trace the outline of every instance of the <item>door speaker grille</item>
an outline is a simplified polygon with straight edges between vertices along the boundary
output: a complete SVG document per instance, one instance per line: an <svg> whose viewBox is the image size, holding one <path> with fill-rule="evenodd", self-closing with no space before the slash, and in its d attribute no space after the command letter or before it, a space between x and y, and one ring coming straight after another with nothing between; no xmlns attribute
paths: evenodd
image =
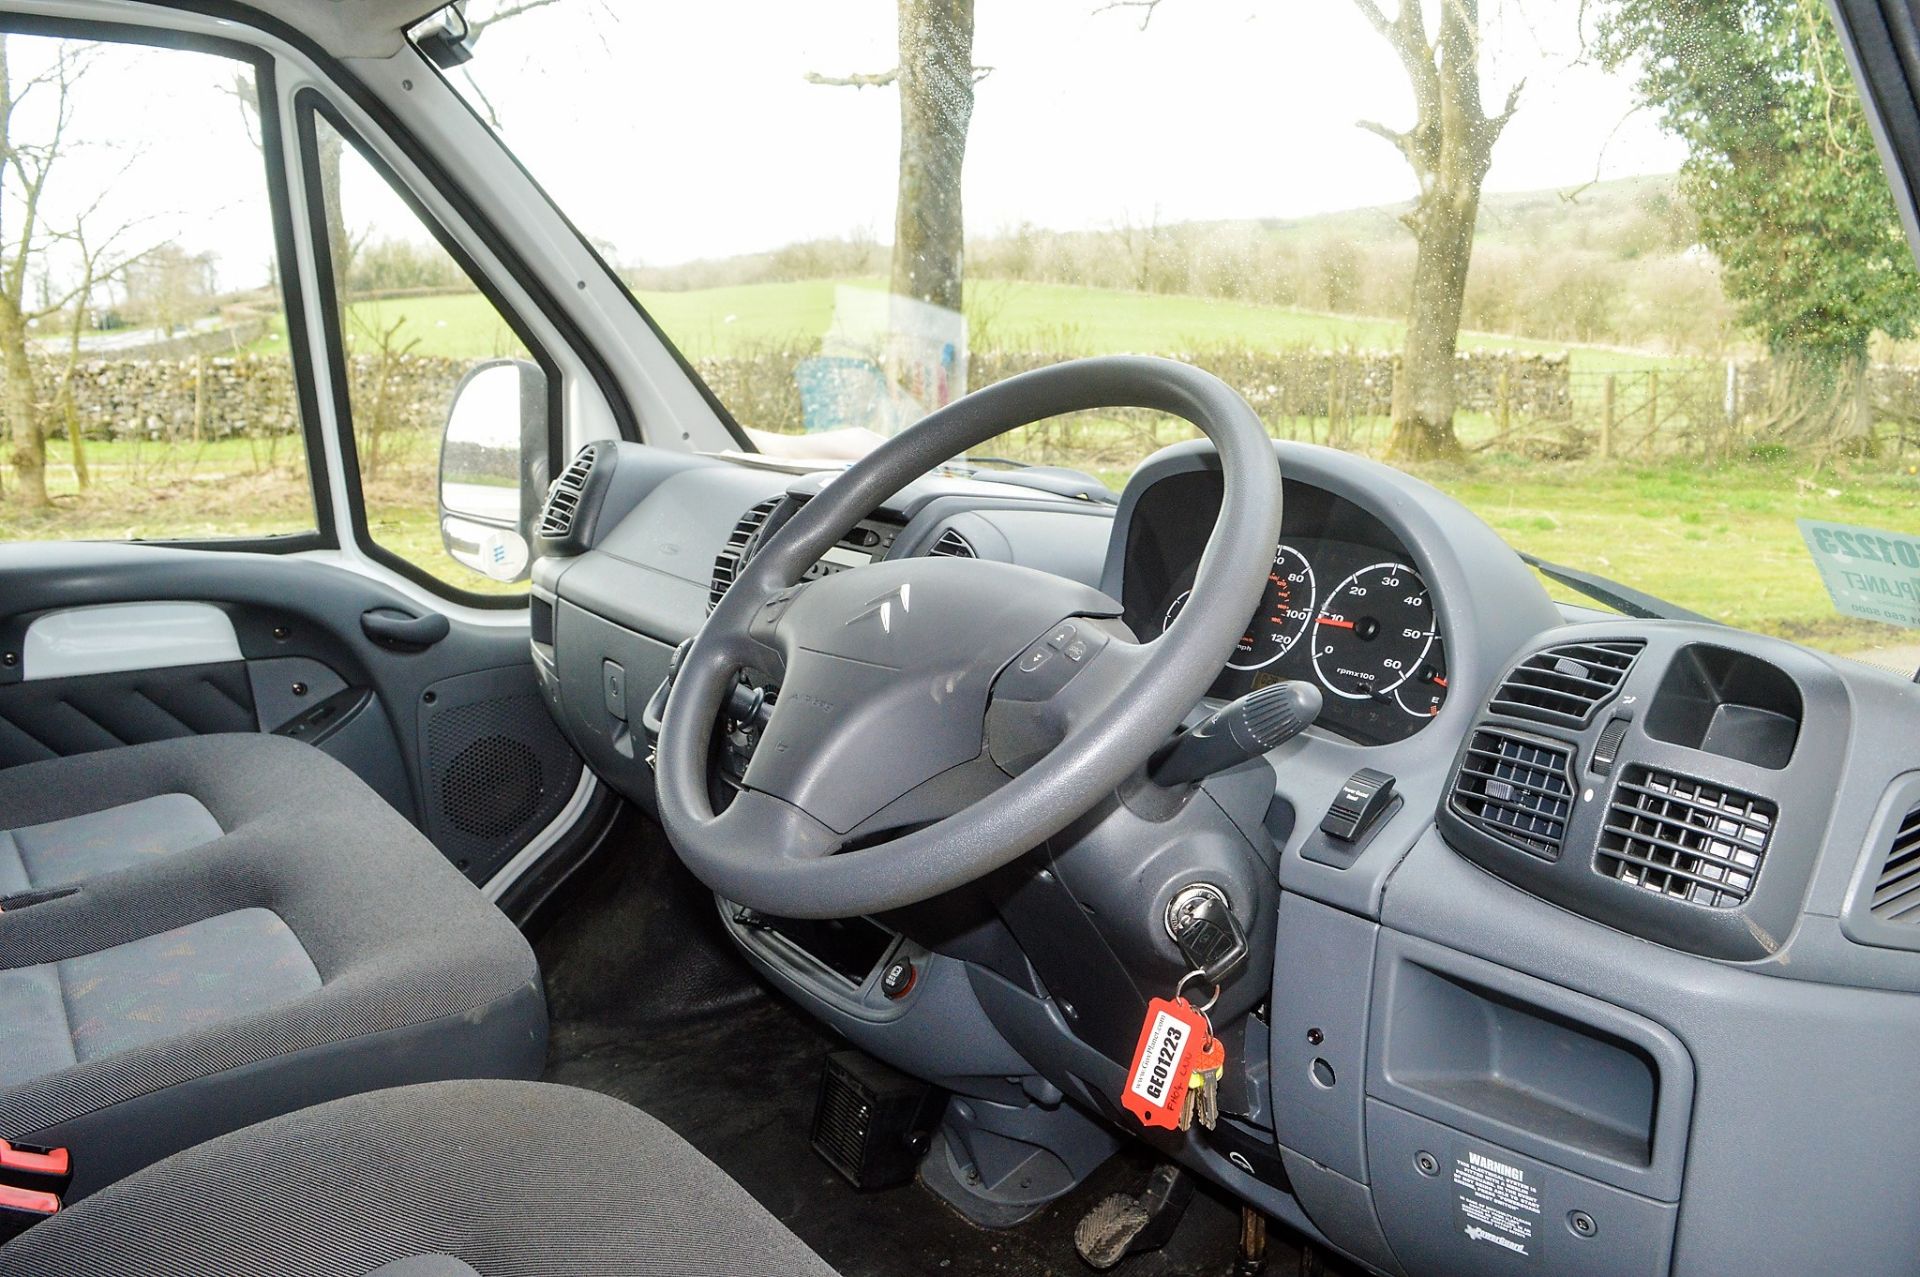
<svg viewBox="0 0 1920 1277"><path fill-rule="evenodd" d="M577 787L581 764L550 717L529 667L480 672L448 679L431 688L421 707L421 737L425 759L428 833L446 855L474 881L485 882L532 837L556 818Z"/></svg>

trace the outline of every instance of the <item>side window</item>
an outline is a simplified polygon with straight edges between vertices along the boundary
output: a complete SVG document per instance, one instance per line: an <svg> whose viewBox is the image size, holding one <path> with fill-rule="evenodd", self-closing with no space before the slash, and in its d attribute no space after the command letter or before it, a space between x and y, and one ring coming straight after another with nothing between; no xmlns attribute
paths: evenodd
<svg viewBox="0 0 1920 1277"><path fill-rule="evenodd" d="M398 568L455 590L492 595L524 593L528 558L527 521L542 491L550 460L547 378L514 326L384 174L325 114L309 111L309 163L317 172L337 335L346 371L346 394L367 542Z"/></svg>
<svg viewBox="0 0 1920 1277"><path fill-rule="evenodd" d="M262 128L261 102L272 103L269 71L212 53L14 33L0 35L0 484L0 540L125 539L188 540L318 535L302 412L301 377L281 290L281 246L268 175L273 127Z"/></svg>

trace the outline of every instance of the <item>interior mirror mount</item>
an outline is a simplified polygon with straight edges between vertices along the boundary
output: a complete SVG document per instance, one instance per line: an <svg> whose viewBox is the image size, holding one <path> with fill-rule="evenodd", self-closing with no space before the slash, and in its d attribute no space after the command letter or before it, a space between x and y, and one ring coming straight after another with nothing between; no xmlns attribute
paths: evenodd
<svg viewBox="0 0 1920 1277"><path fill-rule="evenodd" d="M439 520L443 545L456 561L497 581L510 582L525 579L531 563L530 538L549 479L549 382L541 367L525 360L499 359L482 363L469 370L457 386L442 437L439 472Z"/></svg>

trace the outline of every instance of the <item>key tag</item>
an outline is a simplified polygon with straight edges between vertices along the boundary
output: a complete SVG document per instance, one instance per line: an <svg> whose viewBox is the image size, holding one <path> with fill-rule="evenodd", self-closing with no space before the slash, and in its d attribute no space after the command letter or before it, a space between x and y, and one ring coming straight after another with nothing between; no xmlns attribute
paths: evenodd
<svg viewBox="0 0 1920 1277"><path fill-rule="evenodd" d="M1204 1009L1195 1009L1180 993L1195 972L1181 980L1172 999L1156 998L1150 1001L1121 1104L1146 1126L1172 1130L1180 1129L1182 1113L1196 1058L1213 1037Z"/></svg>

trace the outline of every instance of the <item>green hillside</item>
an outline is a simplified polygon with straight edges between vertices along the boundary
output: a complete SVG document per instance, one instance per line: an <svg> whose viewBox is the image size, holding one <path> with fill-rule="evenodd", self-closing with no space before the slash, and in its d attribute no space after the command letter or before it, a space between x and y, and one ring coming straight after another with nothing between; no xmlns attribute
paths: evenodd
<svg viewBox="0 0 1920 1277"><path fill-rule="evenodd" d="M1403 325L1392 320L1322 314L1298 309L1208 298L987 279L969 287L968 308L976 348L1037 350L1066 355L1139 352L1173 353L1226 346L1388 349L1398 346ZM879 279L767 283L682 291L645 291L639 300L689 358L724 357L767 350L812 350L831 325L836 286L881 289ZM489 358L509 350L510 336L482 296L471 294L356 302L357 328L382 332L404 318L397 345L414 341L413 354ZM1574 367L1597 370L1649 364L1648 356L1594 348L1574 347ZM1568 345L1485 333L1462 333L1463 347L1560 351Z"/></svg>

